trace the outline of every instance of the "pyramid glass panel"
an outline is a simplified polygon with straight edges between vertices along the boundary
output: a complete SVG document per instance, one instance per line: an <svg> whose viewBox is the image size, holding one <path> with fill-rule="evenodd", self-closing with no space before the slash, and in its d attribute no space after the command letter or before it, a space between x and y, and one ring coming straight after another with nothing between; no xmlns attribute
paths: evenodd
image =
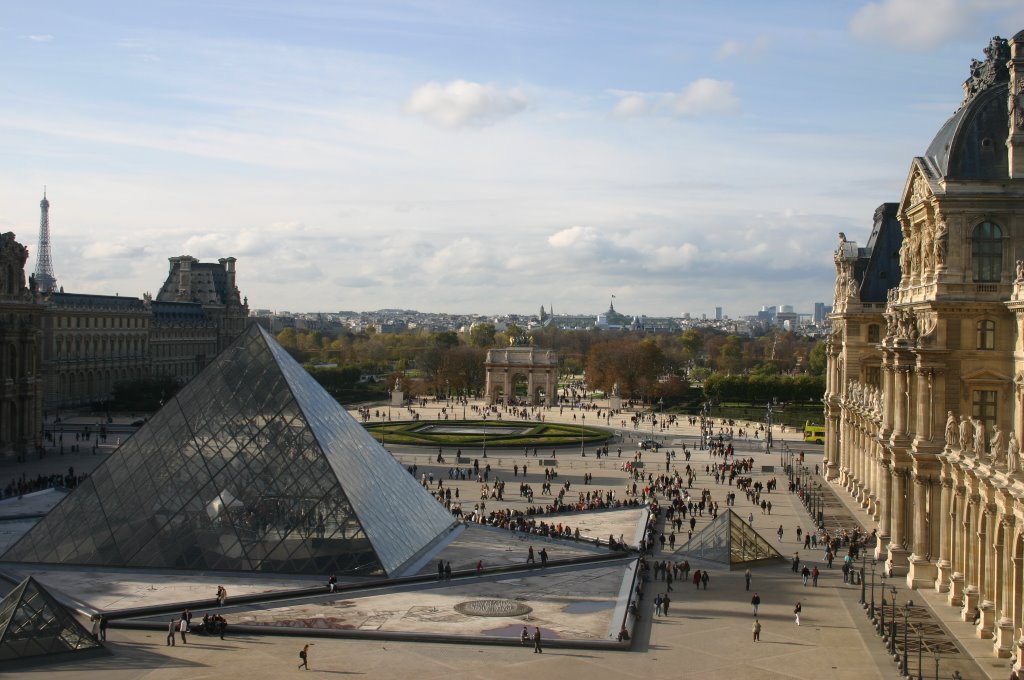
<svg viewBox="0 0 1024 680"><path fill-rule="evenodd" d="M680 550L683 554L697 558L729 565L731 567L769 560L783 560L782 556L772 544L744 521L741 517L731 510L727 510L691 538Z"/></svg>
<svg viewBox="0 0 1024 680"><path fill-rule="evenodd" d="M72 614L43 589L41 585L30 577L17 586L0 604L0 662L31 657L99 649L101 645L75 618Z"/></svg>
<svg viewBox="0 0 1024 680"><path fill-rule="evenodd" d="M3 555L4 560L132 567L318 573L395 574L411 563L455 525L450 514L259 326L253 325L103 463L91 476Z"/></svg>

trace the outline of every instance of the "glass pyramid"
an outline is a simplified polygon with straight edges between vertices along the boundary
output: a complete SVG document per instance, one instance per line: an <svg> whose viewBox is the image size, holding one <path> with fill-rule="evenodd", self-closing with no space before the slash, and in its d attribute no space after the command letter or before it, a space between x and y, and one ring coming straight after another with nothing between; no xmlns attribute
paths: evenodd
<svg viewBox="0 0 1024 680"><path fill-rule="evenodd" d="M254 571L315 574L394 574L400 572L454 526L453 517L260 326L253 324L3 556L6 561L171 569Z"/></svg>
<svg viewBox="0 0 1024 680"><path fill-rule="evenodd" d="M690 539L680 550L682 554L696 558L729 565L730 569L734 567L769 560L784 560L780 552L767 540L759 534L732 510L728 509Z"/></svg>
<svg viewBox="0 0 1024 680"><path fill-rule="evenodd" d="M59 603L33 578L28 577L0 602L0 663L20 659L88 650L100 650L102 646L69 611Z"/></svg>

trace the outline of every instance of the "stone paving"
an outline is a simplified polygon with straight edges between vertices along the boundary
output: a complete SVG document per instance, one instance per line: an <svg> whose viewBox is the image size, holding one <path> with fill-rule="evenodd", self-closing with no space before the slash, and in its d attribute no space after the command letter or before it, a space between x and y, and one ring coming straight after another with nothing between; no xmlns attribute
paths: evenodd
<svg viewBox="0 0 1024 680"><path fill-rule="evenodd" d="M21 676L103 678L243 678L280 677L295 673L300 645L311 641L310 672L381 678L503 678L577 676L592 678L676 678L684 674L714 680L742 677L859 680L863 678L896 679L897 673L858 603L861 588L843 584L839 569L824 570L818 588L805 587L785 564L753 568L753 587L761 596L761 643L751 641L752 614L741 570L730 572L717 565L707 565L713 577L706 592L677 582L669 616L654 617L651 601L665 584L650 582L631 652L560 648L554 636L544 654L534 654L529 648L324 638L229 633L223 642L190 635L189 645L165 646L164 632L111 628L108 639L114 656L25 671ZM620 464L634 453L636 440L650 435L642 429L623 433L623 459L617 459L615 441L611 458L582 457L559 453L559 476L553 486L570 481L569 497L580 492L614 489L621 499L627 484ZM755 472L755 479L779 478L780 491L772 494L773 515L763 515L738 494L736 512L745 517L754 514L754 527L788 556L804 550L795 535L796 526L811 527L810 517L792 494L786 493L782 472ZM511 466L523 460L522 451L489 452L488 461L507 483L504 502L486 501L488 509L526 507L526 500L516 495L521 476L511 476ZM379 601L366 600L365 611L390 607L407 612L416 607L436 607L458 598L429 587L421 600L398 591L371 596ZM460 596L510 593L509 577L497 575L466 587ZM723 507L728 485L719 488L702 472L709 459L705 452L695 451L691 464L701 472L696 488L707 487ZM946 679L955 667L968 680L985 677L966 653L963 661L941 660L940 675ZM436 450L395 449L396 456L406 464L415 462L425 470ZM479 483L469 480L457 483L464 510L479 502ZM672 440L694 441L695 429L682 426L658 434ZM544 469L530 460L527 481L538 492ZM778 465L778 454L748 453L743 446L739 455L752 455L759 465ZM181 576L177 582L204 589L221 577L213 575L199 583ZM792 609L798 599L803 605L802 626L795 625ZM820 462L821 446L808 446L808 463ZM566 590L563 611L573 595L582 602L593 598ZM447 466L434 466L435 478L443 475L447 486ZM593 472L593 484L583 485L583 472ZM511 617L506 625L521 628L522 618ZM775 533L781 523L785 532L781 542ZM791 432L789 444L796 450L800 446ZM611 567L581 565L578 571ZM134 589L146 583L125 578ZM579 631L602 628L580 623ZM821 554L801 556L821 563ZM291 605L302 618L304 604ZM535 494L535 505L551 501ZM580 612L581 622L596 612ZM460 562L471 562L472 548ZM175 583L175 575L168 575L168 588ZM572 515L561 518L574 527ZM706 513L697 529L710 520ZM65 578L64 587L76 588ZM677 456L675 466L686 464ZM58 463L70 464L67 456Z"/></svg>

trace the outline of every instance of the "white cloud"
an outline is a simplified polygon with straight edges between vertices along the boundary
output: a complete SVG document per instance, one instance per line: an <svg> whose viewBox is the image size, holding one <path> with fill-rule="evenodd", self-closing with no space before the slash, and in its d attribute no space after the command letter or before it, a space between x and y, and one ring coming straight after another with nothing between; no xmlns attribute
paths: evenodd
<svg viewBox="0 0 1024 680"><path fill-rule="evenodd" d="M708 78L701 78L691 83L679 93L651 92L636 92L620 90L610 90L610 94L620 97L612 112L615 117L624 118L655 113L660 113L685 117L697 117L706 115L736 113L740 108L740 101L734 91L734 84L730 81L724 81Z"/></svg>
<svg viewBox="0 0 1024 680"><path fill-rule="evenodd" d="M723 42L718 48L715 53L714 58L719 61L725 60L743 54L747 56L761 54L771 43L771 39L766 35L758 35L751 41L745 43L738 40L730 39Z"/></svg>
<svg viewBox="0 0 1024 680"><path fill-rule="evenodd" d="M82 255L87 258L94 259L115 259L136 258L146 256L146 249L143 247L134 247L123 244L104 241L89 244L82 250Z"/></svg>
<svg viewBox="0 0 1024 680"><path fill-rule="evenodd" d="M548 238L548 243L552 246L558 248L568 248L594 244L599 240L599 236L594 228L589 226L574 226L555 233Z"/></svg>
<svg viewBox="0 0 1024 680"><path fill-rule="evenodd" d="M675 113L680 116L691 117L714 114L736 113L740 107L740 102L734 91L734 84L729 81L724 81L707 78L702 78L693 82L681 92L672 96L672 105Z"/></svg>
<svg viewBox="0 0 1024 680"><path fill-rule="evenodd" d="M628 117L642 115L648 112L650 107L649 103L645 97L639 94L629 94L620 98L613 110L613 115L621 117Z"/></svg>
<svg viewBox="0 0 1024 680"><path fill-rule="evenodd" d="M436 82L429 82L413 91L406 103L405 110L441 127L450 128L487 124L523 111L529 103L526 93L520 88L501 90L493 85L473 82L459 79L444 85Z"/></svg>
<svg viewBox="0 0 1024 680"><path fill-rule="evenodd" d="M974 13L986 9L984 5L993 3L967 2L960 0L880 0L869 3L856 12L850 21L850 31L856 38L868 41L889 43L907 49L927 49L935 47L964 30L969 24Z"/></svg>
<svg viewBox="0 0 1024 680"><path fill-rule="evenodd" d="M34 34L28 36L28 39L35 42L48 42L53 40L54 36L49 34Z"/></svg>
<svg viewBox="0 0 1024 680"><path fill-rule="evenodd" d="M741 50L741 44L735 40L727 40L720 45L715 54L715 60L723 60L737 55Z"/></svg>

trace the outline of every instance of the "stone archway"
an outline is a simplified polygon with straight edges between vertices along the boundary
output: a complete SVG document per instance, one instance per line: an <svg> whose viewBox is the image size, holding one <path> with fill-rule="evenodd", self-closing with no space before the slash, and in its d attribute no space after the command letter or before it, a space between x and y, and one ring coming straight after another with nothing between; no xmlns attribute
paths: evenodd
<svg viewBox="0 0 1024 680"><path fill-rule="evenodd" d="M557 355L551 350L542 350L531 347L513 347L489 350L485 361L486 381L485 393L486 403L490 405L496 403L500 394L509 399L515 397L515 388L517 376L525 376L526 386L526 398L530 405L537 405L541 403L540 396L543 391L543 404L550 406L554 405L557 391L558 369Z"/></svg>

